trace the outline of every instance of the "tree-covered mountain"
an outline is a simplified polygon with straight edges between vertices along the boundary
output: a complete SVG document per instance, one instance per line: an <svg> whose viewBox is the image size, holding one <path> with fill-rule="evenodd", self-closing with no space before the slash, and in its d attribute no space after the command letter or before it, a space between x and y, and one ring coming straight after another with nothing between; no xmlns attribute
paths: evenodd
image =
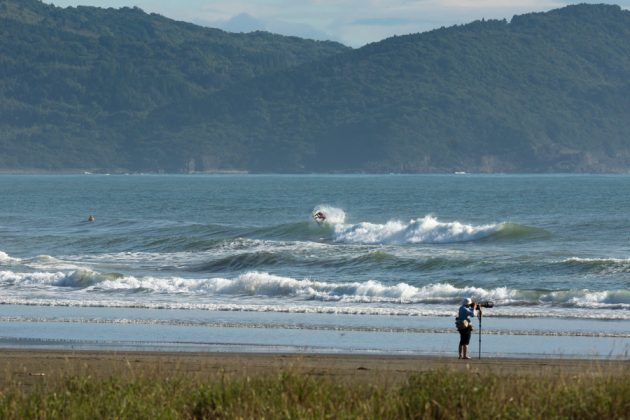
<svg viewBox="0 0 630 420"><path fill-rule="evenodd" d="M232 34L174 21L136 9L58 8L35 1L0 0L0 169L67 169L153 171L171 172L225 170L274 171L384 171L388 172L483 171L530 172L565 171L627 171L630 163L630 13L609 5L576 5L548 12L517 16L508 21L481 21L414 35L395 37L354 50L330 42L317 42L262 33Z"/></svg>
<svg viewBox="0 0 630 420"><path fill-rule="evenodd" d="M60 8L34 0L0 0L0 169L38 168L45 169L82 168L133 168L142 163L145 153L136 142L152 128L146 126L146 116L156 109L175 102L185 104L251 79L350 50L339 43L312 41L260 32L249 34L232 34L216 29L209 29L148 14L137 8L105 9L90 7ZM159 154L169 160L170 150L146 151L149 155Z"/></svg>

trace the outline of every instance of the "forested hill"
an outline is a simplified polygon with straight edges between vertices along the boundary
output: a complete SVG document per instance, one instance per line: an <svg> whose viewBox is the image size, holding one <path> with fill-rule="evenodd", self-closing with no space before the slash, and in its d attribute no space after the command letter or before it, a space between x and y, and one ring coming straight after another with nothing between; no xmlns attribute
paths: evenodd
<svg viewBox="0 0 630 420"><path fill-rule="evenodd" d="M171 149L142 151L141 137L150 133L146 118L154 109L176 102L185 104L248 80L350 50L339 43L313 41L264 33L234 34L171 20L155 14L150 15L137 8L105 9L90 7L60 8L45 4L38 0L0 0L0 131L0 169L62 169L67 168L138 169L147 156L163 156L165 160L152 160L154 170L177 166L170 159Z"/></svg>
<svg viewBox="0 0 630 420"><path fill-rule="evenodd" d="M354 50L335 43L311 41L262 33L233 34L174 21L136 9L58 8L35 1L0 0L0 169L165 171L170 172L236 170L289 172L348 171L409 172L475 171L494 172L604 171L625 172L630 168L630 12L613 5L576 5L544 13L521 15L508 21L481 21L414 35L395 37Z"/></svg>

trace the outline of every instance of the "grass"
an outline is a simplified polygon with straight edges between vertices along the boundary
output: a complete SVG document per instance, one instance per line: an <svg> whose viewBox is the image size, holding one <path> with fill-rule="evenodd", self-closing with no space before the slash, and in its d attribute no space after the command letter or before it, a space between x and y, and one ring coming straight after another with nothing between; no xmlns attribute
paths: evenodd
<svg viewBox="0 0 630 420"><path fill-rule="evenodd" d="M334 378L291 372L255 377L217 377L203 381L180 375L170 378L145 377L94 379L87 375L71 377L57 383L43 384L30 388L17 383L7 383L0 391L0 419L85 419L104 418L162 419L281 418L291 419L314 418L320 419L331 418L402 419L407 418L479 419L506 418L512 419L557 418L627 419L630 415L630 373L611 375L587 375L525 376L485 373L466 373L441 369L413 375L401 383L376 385L363 382L336 382Z"/></svg>

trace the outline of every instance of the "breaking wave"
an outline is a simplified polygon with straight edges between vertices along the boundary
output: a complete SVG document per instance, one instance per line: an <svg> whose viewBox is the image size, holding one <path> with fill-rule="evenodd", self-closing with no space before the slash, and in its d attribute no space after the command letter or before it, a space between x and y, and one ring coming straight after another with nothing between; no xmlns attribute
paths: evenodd
<svg viewBox="0 0 630 420"><path fill-rule="evenodd" d="M111 293L123 292L127 297L139 292L143 294L170 295L174 297L191 296L197 298L209 298L213 296L256 297L263 302L269 298L283 298L299 301L341 302L349 304L440 304L457 305L463 297L471 296L478 300L493 300L497 306L507 307L540 306L566 308L609 309L630 310L630 289L596 291L587 289L573 290L523 290L500 287L490 289L465 286L461 287L448 283L439 283L422 286L415 286L407 283L387 284L373 280L361 282L336 283L279 276L263 272L252 271L230 278L220 277L192 279L178 277L126 276L115 273L100 273L89 270L77 270L68 273L58 272L17 273L10 271L0 271L0 287L7 292L26 292L33 288L49 287L70 288L80 291Z"/></svg>
<svg viewBox="0 0 630 420"><path fill-rule="evenodd" d="M458 222L441 222L433 216L425 216L425 217L412 220L406 223L399 221L390 221L384 224L376 224L367 222L351 225L338 224L334 226L334 241L344 243L367 244L440 244L475 241L489 238L504 239L517 238L533 234L539 230L511 223L498 223L475 226Z"/></svg>
<svg viewBox="0 0 630 420"><path fill-rule="evenodd" d="M0 264L5 265L9 265L14 263L18 263L20 260L16 258L11 257L7 254L4 252L0 251Z"/></svg>
<svg viewBox="0 0 630 420"><path fill-rule="evenodd" d="M69 272L32 272L24 273L9 271L0 271L0 287L25 287L50 286L61 287L84 288L92 286L100 282L120 277L120 274L103 274L90 270L84 269L80 269Z"/></svg>

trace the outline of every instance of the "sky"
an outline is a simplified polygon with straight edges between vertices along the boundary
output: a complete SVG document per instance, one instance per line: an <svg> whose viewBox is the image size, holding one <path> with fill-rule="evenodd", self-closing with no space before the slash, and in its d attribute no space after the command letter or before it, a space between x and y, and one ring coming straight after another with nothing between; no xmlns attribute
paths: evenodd
<svg viewBox="0 0 630 420"><path fill-rule="evenodd" d="M170 18L235 32L249 32L255 30L264 30L285 35L293 35L305 38L337 41L352 47L358 47L396 35L415 33L466 23L481 19L511 19L514 15L532 12L542 12L572 4L583 3L602 3L606 0L593 1L539 0L44 0L48 3L63 7L80 5L117 8L137 6L148 13L157 13ZM617 0L608 4L617 4L625 9L630 9L630 0Z"/></svg>

